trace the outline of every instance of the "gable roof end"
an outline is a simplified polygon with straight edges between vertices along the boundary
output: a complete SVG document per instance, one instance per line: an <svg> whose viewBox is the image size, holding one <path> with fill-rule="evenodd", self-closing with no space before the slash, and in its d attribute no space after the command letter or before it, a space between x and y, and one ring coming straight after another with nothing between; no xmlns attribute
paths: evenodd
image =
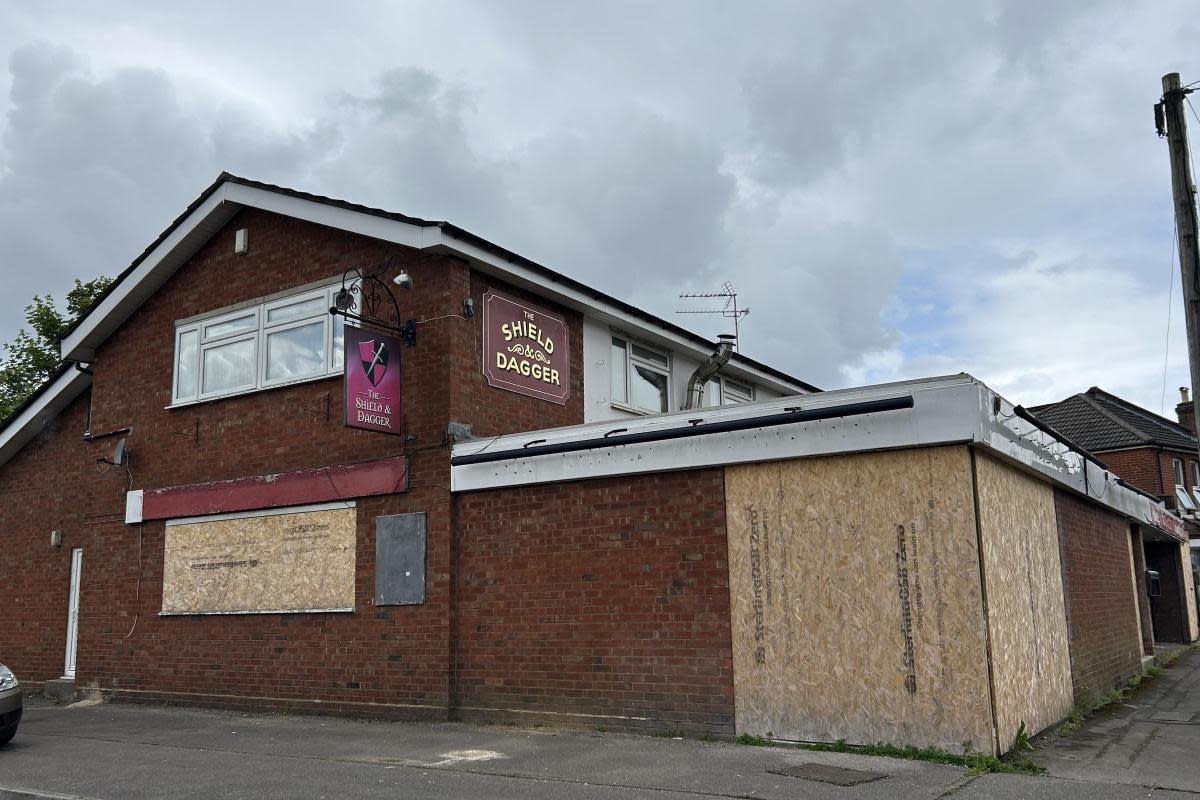
<svg viewBox="0 0 1200 800"><path fill-rule="evenodd" d="M528 288L538 288L568 306L589 308L609 318L651 329L676 346L709 354L714 342L494 244L485 239L445 221L431 221L223 173L154 243L133 262L63 338L63 353L68 360L88 361L94 358L97 347L242 207L254 207L419 249L453 253L468 260L481 269ZM780 384L798 392L819 392L818 387L737 353L731 363L769 383Z"/></svg>

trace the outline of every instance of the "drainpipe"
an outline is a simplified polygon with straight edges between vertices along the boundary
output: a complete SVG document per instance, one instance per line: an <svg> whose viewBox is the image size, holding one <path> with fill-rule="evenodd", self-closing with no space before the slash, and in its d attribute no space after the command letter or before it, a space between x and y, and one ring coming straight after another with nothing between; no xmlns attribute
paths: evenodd
<svg viewBox="0 0 1200 800"><path fill-rule="evenodd" d="M733 352L734 336L727 334L723 334L718 337L718 348L691 376L688 382L685 409L689 410L702 406L704 386L730 359Z"/></svg>

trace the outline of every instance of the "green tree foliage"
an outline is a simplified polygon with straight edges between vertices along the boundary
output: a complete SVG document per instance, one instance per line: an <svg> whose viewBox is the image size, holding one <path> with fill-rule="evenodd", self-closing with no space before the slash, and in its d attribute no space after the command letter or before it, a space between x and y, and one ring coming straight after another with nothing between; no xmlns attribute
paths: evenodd
<svg viewBox="0 0 1200 800"><path fill-rule="evenodd" d="M70 326L86 312L100 295L112 282L111 278L102 276L87 282L75 279L73 288L66 295L66 314L60 313L51 295L36 295L24 311L29 330L22 328L12 342L3 345L4 354L0 361L0 419L5 419L48 379L62 363L60 341Z"/></svg>

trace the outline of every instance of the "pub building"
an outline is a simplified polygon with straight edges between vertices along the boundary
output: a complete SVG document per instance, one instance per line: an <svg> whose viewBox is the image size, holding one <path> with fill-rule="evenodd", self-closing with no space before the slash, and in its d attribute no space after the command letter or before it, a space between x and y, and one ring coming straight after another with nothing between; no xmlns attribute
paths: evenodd
<svg viewBox="0 0 1200 800"><path fill-rule="evenodd" d="M473 719L957 747L968 738L982 751L1003 752L1020 722L1032 733L1067 715L1074 691L1112 687L1138 669L1154 646L1139 555L1145 543L1186 554L1186 532L1160 502L1129 487L969 375L825 392L455 227L221 174L126 270L61 342L66 365L0 428L0 601L5 608L0 657L27 685L66 697L88 692L116 700L427 719ZM1188 569L1166 577L1186 642L1196 639L1195 591ZM1083 559L1111 588L1098 599L1074 575ZM1095 638L1080 622L1091 609L1114 621L1110 635Z"/></svg>

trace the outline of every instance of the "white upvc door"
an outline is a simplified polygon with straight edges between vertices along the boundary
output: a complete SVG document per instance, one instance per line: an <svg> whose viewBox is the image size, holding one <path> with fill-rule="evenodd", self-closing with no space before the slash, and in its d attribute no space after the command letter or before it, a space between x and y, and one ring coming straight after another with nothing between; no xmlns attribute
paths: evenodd
<svg viewBox="0 0 1200 800"><path fill-rule="evenodd" d="M79 603L81 574L82 564L82 548L73 548L71 556L71 562L69 600L64 677L69 678L75 678L78 631Z"/></svg>

